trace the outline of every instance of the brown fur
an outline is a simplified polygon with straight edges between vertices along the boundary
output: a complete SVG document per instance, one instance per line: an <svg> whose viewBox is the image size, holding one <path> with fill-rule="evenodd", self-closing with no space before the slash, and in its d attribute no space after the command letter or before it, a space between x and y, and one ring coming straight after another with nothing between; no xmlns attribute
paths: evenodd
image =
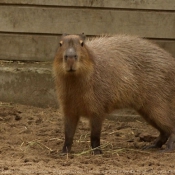
<svg viewBox="0 0 175 175"><path fill-rule="evenodd" d="M175 59L168 53L154 44L138 37L121 35L115 36L105 36L85 41L84 45L80 45L82 41L84 41L83 37L78 35L68 35L61 38L62 45L56 54L53 67L60 107L63 111L65 122L65 143L63 148L63 152L70 151L76 127L80 116L88 117L90 121L91 131L91 144L92 148L100 147L100 136L102 123L106 115L116 109L121 108L131 107L140 113L144 117L147 122L160 131L160 135L155 143L152 147L160 147L169 139L167 149L171 150L174 146L175 136ZM72 67L76 70L73 72L67 72L71 65L63 58L66 51L69 47L74 48L77 55L77 59L70 58ZM100 149L96 149L95 153L101 153Z"/></svg>

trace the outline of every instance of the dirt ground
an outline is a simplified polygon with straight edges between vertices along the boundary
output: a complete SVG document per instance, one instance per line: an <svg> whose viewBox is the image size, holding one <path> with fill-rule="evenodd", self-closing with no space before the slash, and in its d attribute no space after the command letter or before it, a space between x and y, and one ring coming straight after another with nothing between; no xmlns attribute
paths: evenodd
<svg viewBox="0 0 175 175"><path fill-rule="evenodd" d="M61 174L69 175L74 174L97 174L101 175L106 174L128 174L175 174L175 152L169 153L160 153L160 150L155 150L143 151L141 148L145 145L149 144L158 134L158 132L142 120L132 119L128 122L124 120L125 116L121 114L121 120L112 120L106 119L104 123L101 137L101 141L103 153L102 155L92 155L90 151L89 135L90 133L87 119L82 119L80 122L77 129L72 149L73 153L63 156L59 155L62 147L64 139L63 128L63 120L58 110L50 108L45 109L21 105L0 103L0 174L26 174L44 175Z"/></svg>

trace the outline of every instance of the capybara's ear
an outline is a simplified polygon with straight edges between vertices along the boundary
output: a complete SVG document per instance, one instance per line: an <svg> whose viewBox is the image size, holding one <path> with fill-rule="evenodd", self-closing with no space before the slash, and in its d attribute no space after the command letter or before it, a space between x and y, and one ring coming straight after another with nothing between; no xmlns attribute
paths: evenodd
<svg viewBox="0 0 175 175"><path fill-rule="evenodd" d="M87 36L83 33L79 35L82 41L85 41L86 37Z"/></svg>
<svg viewBox="0 0 175 175"><path fill-rule="evenodd" d="M60 43L60 48L62 46L63 42L63 38L68 35L70 34L63 33L61 37L60 41L59 45Z"/></svg>
<svg viewBox="0 0 175 175"><path fill-rule="evenodd" d="M86 38L86 35L83 33L79 35L80 37L80 42L81 46L84 46L84 42Z"/></svg>
<svg viewBox="0 0 175 175"><path fill-rule="evenodd" d="M59 44L60 44L60 48L61 47L63 43L62 39Z"/></svg>

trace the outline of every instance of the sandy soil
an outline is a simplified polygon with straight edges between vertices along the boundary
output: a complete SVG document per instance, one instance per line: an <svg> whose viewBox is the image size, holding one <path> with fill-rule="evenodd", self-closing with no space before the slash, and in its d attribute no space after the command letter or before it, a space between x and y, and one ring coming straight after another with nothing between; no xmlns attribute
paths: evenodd
<svg viewBox="0 0 175 175"><path fill-rule="evenodd" d="M88 122L84 119L81 120L77 129L72 149L73 153L62 157L60 154L64 139L63 128L63 120L58 110L50 108L45 109L27 106L12 104L8 104L0 103L0 174L33 174L37 175L66 174L97 174L101 175L106 174L157 174L175 174L175 152L169 153L160 153L159 150L141 151L143 146L150 143L158 134L157 131L143 121L135 119L129 122L123 121L115 121L106 119L103 128L101 139L103 154L101 155L91 155L89 144L89 129Z"/></svg>

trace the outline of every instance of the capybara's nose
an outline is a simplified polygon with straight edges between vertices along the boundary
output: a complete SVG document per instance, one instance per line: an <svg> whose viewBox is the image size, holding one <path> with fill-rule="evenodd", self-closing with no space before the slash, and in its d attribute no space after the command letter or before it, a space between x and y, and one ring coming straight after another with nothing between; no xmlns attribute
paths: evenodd
<svg viewBox="0 0 175 175"><path fill-rule="evenodd" d="M72 59L70 58L77 59L77 55L75 49L73 48L68 48L65 53L64 58L66 61L68 58Z"/></svg>

